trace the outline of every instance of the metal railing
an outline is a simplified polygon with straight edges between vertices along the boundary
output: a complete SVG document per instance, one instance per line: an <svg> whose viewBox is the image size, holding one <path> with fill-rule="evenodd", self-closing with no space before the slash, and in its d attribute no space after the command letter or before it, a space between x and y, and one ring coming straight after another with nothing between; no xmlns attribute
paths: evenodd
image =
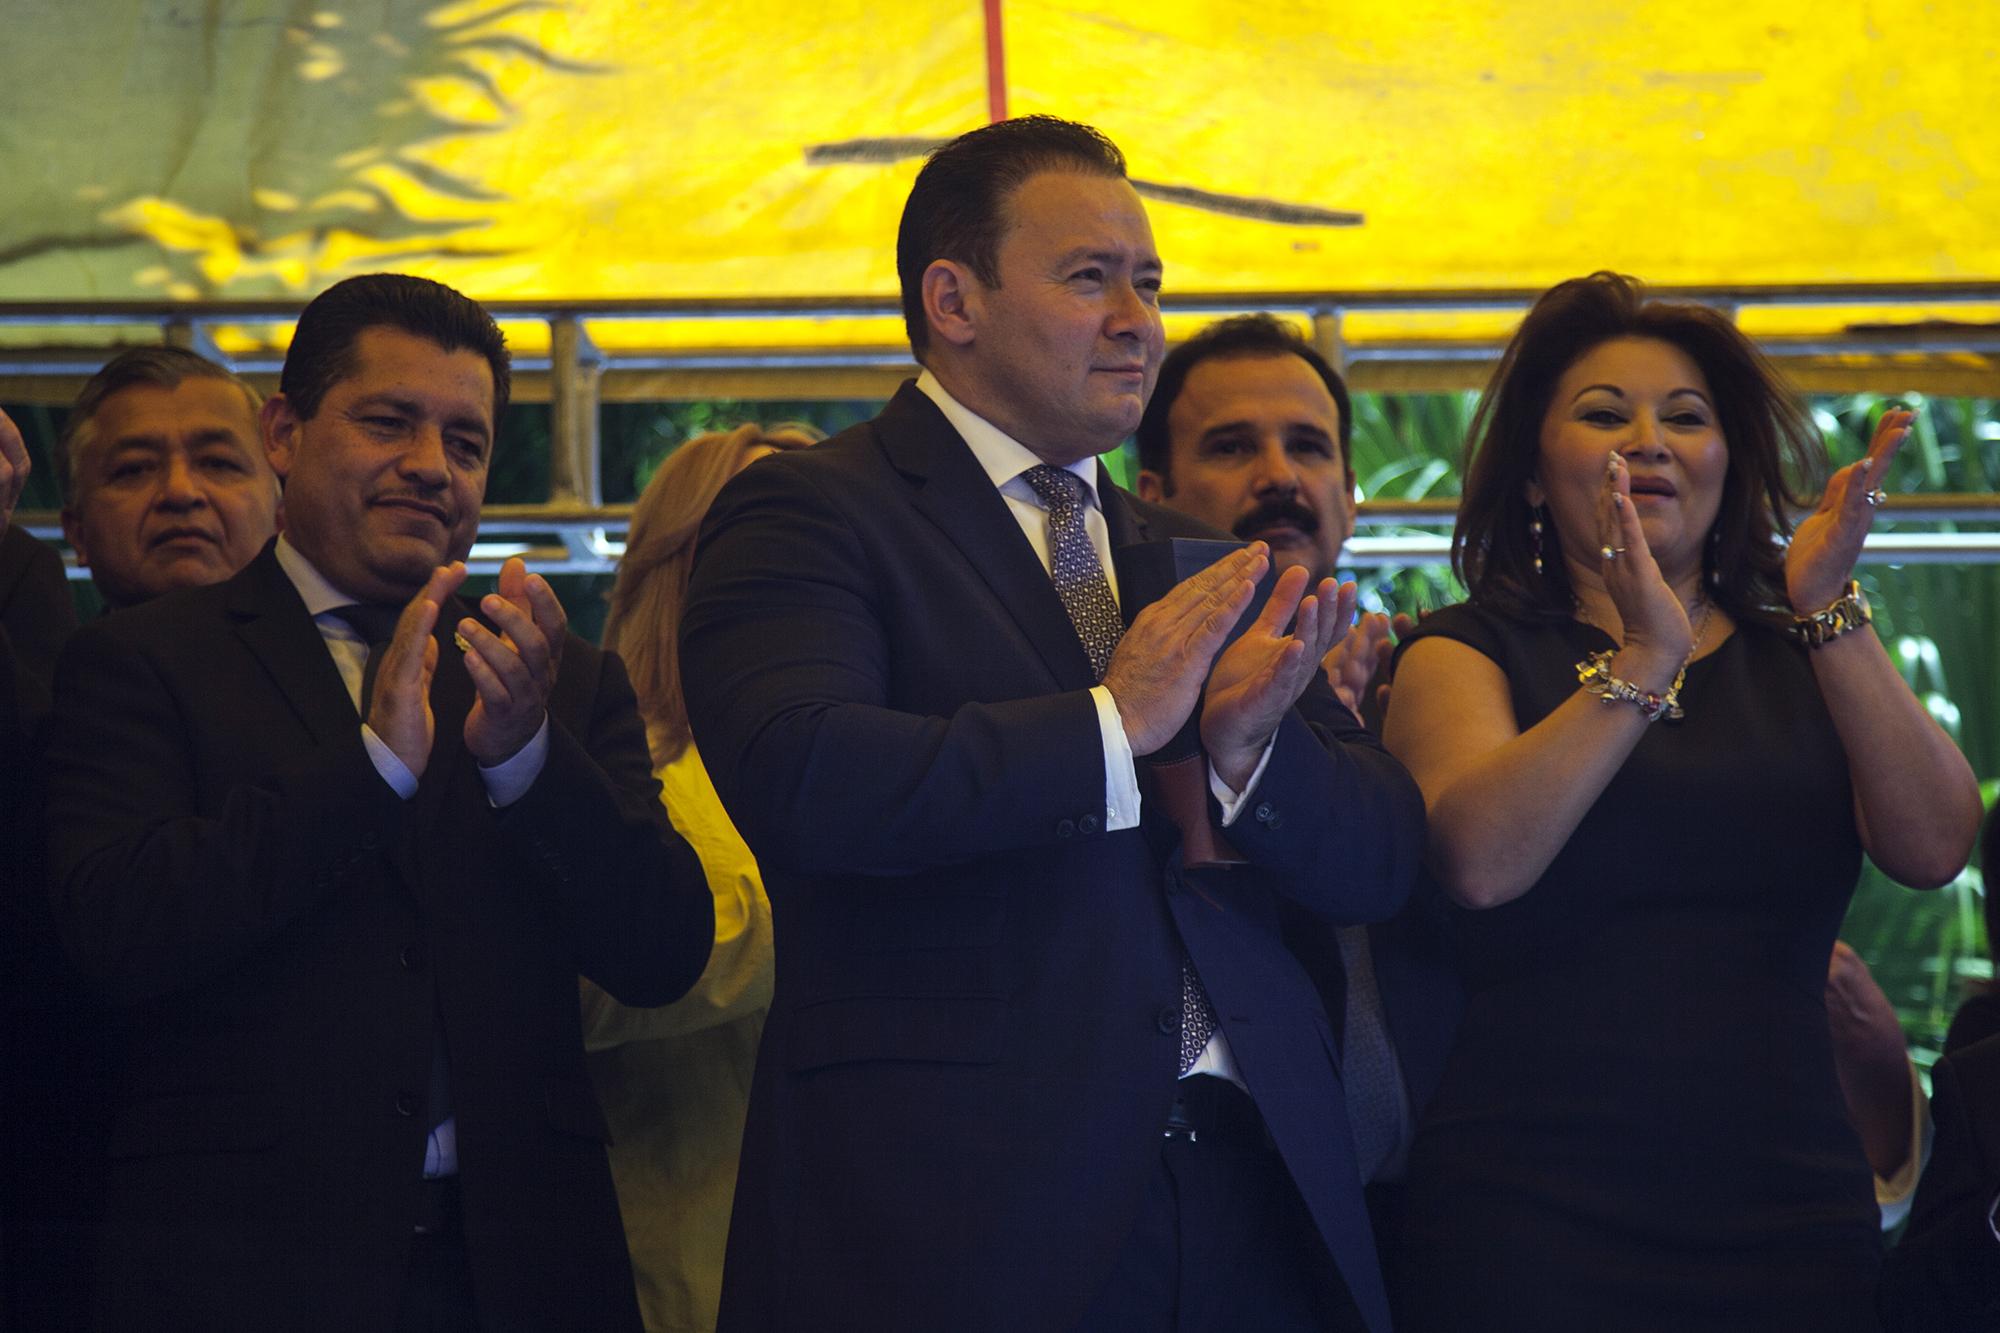
<svg viewBox="0 0 2000 1333"><path fill-rule="evenodd" d="M608 375L729 372L782 379L781 397L813 397L812 377L864 372L886 384L915 368L901 345L634 349L602 347L589 336L592 324L624 322L685 323L748 319L789 323L898 317L899 303L886 297L704 298L486 302L496 320L546 323L549 350L516 358L517 375L546 378L552 441L550 496L543 504L488 506L474 568L496 567L504 552L521 554L545 572L601 572L612 568L621 550L630 507L603 503L599 414ZM1740 319L1745 312L1769 308L1882 309L1886 319L1810 335L1761 339L1763 350L1779 360L1831 357L1970 358L1991 371L2000 394L2000 325L1930 319L1892 321L1897 310L2000 305L2000 282L1654 287L1657 297L1706 302ZM1304 318L1321 353L1348 375L1372 367L1419 364L1470 370L1497 357L1502 339L1356 338L1353 316L1404 313L1443 315L1522 311L1541 293L1536 289L1178 293L1167 302L1169 315L1213 315L1258 311ZM163 341L194 348L247 375L273 375L282 367L281 349L225 355L217 344L217 330L290 322L302 301L218 301L193 304L166 302L0 302L0 329L74 334L75 329L153 327ZM1346 557L1355 567L1432 563L1446 559L1453 501L1365 501ZM2000 562L2000 532L1891 532L1870 536L1868 560ZM106 347L0 349L0 396L9 376L82 381L109 353ZM1929 522L2000 522L2000 495L1892 496L1884 517ZM20 515L39 536L60 536L55 514ZM1376 534L1384 526L1433 530Z"/></svg>

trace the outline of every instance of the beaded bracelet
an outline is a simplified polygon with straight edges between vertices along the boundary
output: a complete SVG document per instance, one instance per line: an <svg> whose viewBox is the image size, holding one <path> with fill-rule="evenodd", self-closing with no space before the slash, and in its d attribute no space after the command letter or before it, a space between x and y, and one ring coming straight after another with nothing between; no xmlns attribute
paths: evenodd
<svg viewBox="0 0 2000 1333"><path fill-rule="evenodd" d="M1615 650L1606 649L1590 654L1576 665L1578 680L1586 692L1598 696L1603 705L1610 706L1618 702L1629 702L1636 706L1646 722L1682 719L1684 715L1679 703L1679 691L1684 681L1686 668L1684 664L1664 694L1645 691L1612 673L1610 666Z"/></svg>

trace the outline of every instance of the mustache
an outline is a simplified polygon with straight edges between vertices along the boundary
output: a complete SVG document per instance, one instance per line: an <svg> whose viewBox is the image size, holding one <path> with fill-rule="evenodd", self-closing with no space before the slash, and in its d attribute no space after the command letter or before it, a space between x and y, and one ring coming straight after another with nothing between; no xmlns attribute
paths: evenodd
<svg viewBox="0 0 2000 1333"><path fill-rule="evenodd" d="M1282 524L1295 527L1306 536L1316 535L1320 526L1320 520L1314 512L1292 497L1274 497L1261 502L1233 525L1232 532L1239 539L1248 540L1256 533L1264 529Z"/></svg>

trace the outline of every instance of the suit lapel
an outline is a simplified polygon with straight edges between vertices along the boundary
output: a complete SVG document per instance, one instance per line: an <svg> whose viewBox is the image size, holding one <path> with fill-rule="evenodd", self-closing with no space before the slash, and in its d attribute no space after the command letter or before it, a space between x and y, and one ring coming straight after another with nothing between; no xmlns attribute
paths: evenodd
<svg viewBox="0 0 2000 1333"><path fill-rule="evenodd" d="M915 484L913 503L965 557L1035 648L1061 689L1082 689L1096 683L1089 659L1046 571L1002 497L965 443L929 398L911 384L905 384L877 420L875 429L890 463Z"/></svg>
<svg viewBox="0 0 2000 1333"><path fill-rule="evenodd" d="M325 643L297 591L277 561L273 542L230 582L226 605L239 637L317 745L328 745L354 735L359 723L354 707Z"/></svg>
<svg viewBox="0 0 2000 1333"><path fill-rule="evenodd" d="M1112 482L1107 469L1099 464L1098 494L1104 510L1113 561L1120 589L1120 611L1123 622L1128 628L1141 608L1137 597L1125 595L1124 590L1135 586L1135 581L1127 577L1125 559L1127 550L1150 540L1149 527L1143 515L1131 504L1130 497Z"/></svg>

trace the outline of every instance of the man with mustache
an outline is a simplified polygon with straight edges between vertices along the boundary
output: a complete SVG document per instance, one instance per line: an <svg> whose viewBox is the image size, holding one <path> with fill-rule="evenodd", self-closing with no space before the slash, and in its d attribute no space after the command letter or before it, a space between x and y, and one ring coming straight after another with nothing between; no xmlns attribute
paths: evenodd
<svg viewBox="0 0 2000 1333"><path fill-rule="evenodd" d="M1276 568L1302 564L1315 579L1335 576L1341 549L1355 526L1356 485L1349 448L1352 428L1350 396L1340 374L1298 333L1269 315L1255 314L1218 321L1175 349L1163 362L1157 387L1136 434L1141 467L1138 494L1243 539L1269 542ZM1389 617L1365 613L1324 661L1329 681L1349 708L1379 726L1379 712L1368 705L1372 678L1390 643Z"/></svg>
<svg viewBox="0 0 2000 1333"><path fill-rule="evenodd" d="M54 455L65 502L62 515L65 536L111 610L129 607L170 591L220 582L244 567L277 531L280 489L260 444L258 416L262 403L255 391L229 371L191 351L165 346L131 349L114 357L87 382L74 403Z"/></svg>
<svg viewBox="0 0 2000 1333"><path fill-rule="evenodd" d="M1275 567L1301 563L1316 578L1332 576L1355 516L1350 394L1338 373L1292 329L1266 314L1229 318L1208 326L1168 354L1136 434L1142 468L1137 481L1140 496L1247 540L1269 542ZM1287 920L1287 942L1313 975L1342 1043L1345 1096L1381 1249L1394 1243L1404 1161L1420 1112L1437 1083L1458 1017L1461 993L1435 909L1421 888L1408 907L1386 923L1337 927L1301 914ZM1378 657L1389 642L1386 616L1364 616L1322 664L1343 701L1358 714Z"/></svg>
<svg viewBox="0 0 2000 1333"><path fill-rule="evenodd" d="M577 973L631 1005L672 1001L699 975L713 934L711 899L694 854L666 823L630 687L617 659L572 636L548 582L511 560L476 606L459 601L511 371L501 331L479 305L434 281L380 273L337 283L303 311L262 424L265 452L285 484L286 530L232 579L159 597L79 630L60 663L46 764L53 913L66 946L128 1034L113 1110L94 1326L106 1330L638 1330L637 1303L604 1148L605 1126L582 1062Z"/></svg>

